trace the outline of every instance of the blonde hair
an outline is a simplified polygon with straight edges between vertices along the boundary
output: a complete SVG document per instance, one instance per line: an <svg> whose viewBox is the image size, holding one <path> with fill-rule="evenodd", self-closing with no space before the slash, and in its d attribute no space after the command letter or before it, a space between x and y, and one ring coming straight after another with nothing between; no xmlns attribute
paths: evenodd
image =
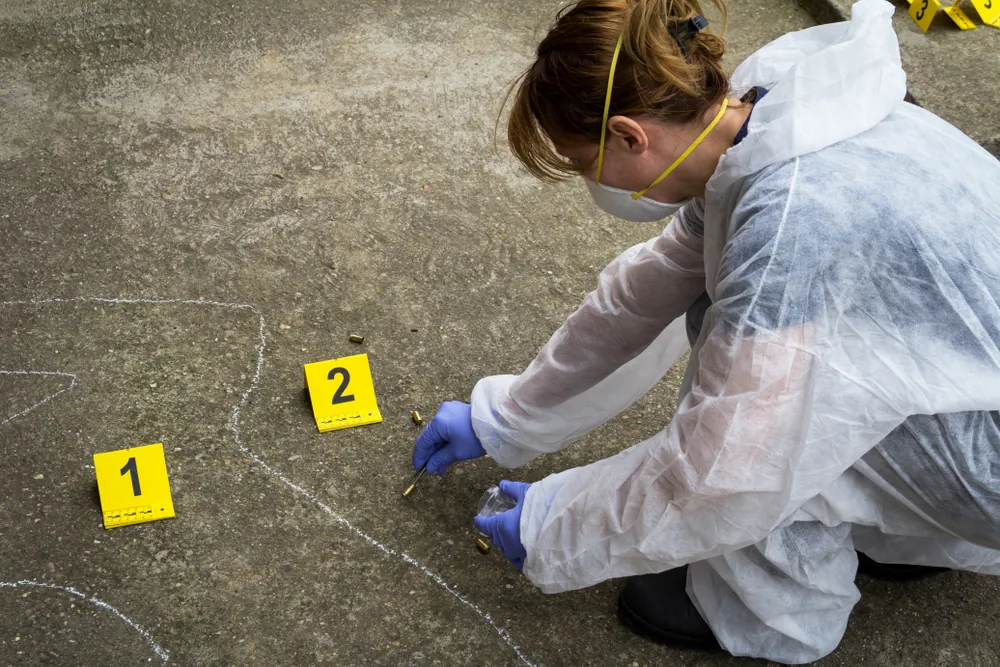
<svg viewBox="0 0 1000 667"><path fill-rule="evenodd" d="M728 78L721 63L726 44L721 36L705 31L694 34L682 44L670 33L703 12L698 0L580 0L560 11L556 21L538 47L535 62L514 82L507 96L515 96L507 126L508 142L514 155L532 174L544 180L559 180L581 173L583 167L566 161L553 145L574 146L599 142L612 57L620 36L622 46L615 72L608 116L650 116L667 122L686 123L702 117L709 108L723 99L729 91ZM725 0L711 0L726 22Z"/></svg>

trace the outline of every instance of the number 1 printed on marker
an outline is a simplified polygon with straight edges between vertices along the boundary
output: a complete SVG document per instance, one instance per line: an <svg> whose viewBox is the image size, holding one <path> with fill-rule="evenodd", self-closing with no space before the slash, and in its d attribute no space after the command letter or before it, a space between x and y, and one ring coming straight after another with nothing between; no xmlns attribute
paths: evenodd
<svg viewBox="0 0 1000 667"><path fill-rule="evenodd" d="M122 468L120 472L122 476L128 472L131 476L132 489L134 497L142 495L137 469L136 457L132 456Z"/></svg>

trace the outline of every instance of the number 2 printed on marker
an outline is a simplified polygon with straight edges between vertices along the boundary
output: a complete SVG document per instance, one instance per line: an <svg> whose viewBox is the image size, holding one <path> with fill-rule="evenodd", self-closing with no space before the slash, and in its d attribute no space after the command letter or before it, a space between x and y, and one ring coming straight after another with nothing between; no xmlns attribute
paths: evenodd
<svg viewBox="0 0 1000 667"><path fill-rule="evenodd" d="M328 374L328 379L333 380L337 375L341 375L343 379L340 385L332 397L332 404L337 405L335 404L350 402L354 400L354 395L344 395L344 392L347 388L350 382L350 375L347 369L342 367L338 367L331 370Z"/></svg>

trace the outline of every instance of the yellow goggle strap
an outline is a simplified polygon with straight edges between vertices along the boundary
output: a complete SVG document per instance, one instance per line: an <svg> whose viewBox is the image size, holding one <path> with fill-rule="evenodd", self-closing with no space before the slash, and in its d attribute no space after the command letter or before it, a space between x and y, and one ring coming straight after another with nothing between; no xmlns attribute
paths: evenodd
<svg viewBox="0 0 1000 667"><path fill-rule="evenodd" d="M598 159L595 182L599 184L603 165L603 158L607 128L609 109L616 66L622 45L622 41L623 35L620 36L616 46L611 63L604 108Z"/></svg>
<svg viewBox="0 0 1000 667"><path fill-rule="evenodd" d="M728 106L728 99L723 99L720 110L712 121L705 129L685 151L650 185L641 191L632 193L632 199L637 200L644 196L650 189L654 187L667 177L673 171L689 156L708 135L720 121ZM602 151L603 149L603 137L602 139Z"/></svg>

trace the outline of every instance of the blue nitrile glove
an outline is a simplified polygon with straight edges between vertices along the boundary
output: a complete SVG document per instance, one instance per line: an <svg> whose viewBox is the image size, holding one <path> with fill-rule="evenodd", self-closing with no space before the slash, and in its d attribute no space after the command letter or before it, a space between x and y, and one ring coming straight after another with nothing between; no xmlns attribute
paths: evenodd
<svg viewBox="0 0 1000 667"><path fill-rule="evenodd" d="M520 523L525 495L532 484L521 482L512 482L504 480L500 482L499 487L502 492L517 501L517 507L490 517L476 516L473 523L476 529L489 536L493 544L499 547L504 556L519 570L523 570L524 564L527 554L520 537Z"/></svg>
<svg viewBox="0 0 1000 667"><path fill-rule="evenodd" d="M443 474L455 462L481 457L486 453L472 427L470 405L459 401L450 401L442 404L436 414L416 441L413 456L413 467L418 470L426 463L428 472L435 474Z"/></svg>

